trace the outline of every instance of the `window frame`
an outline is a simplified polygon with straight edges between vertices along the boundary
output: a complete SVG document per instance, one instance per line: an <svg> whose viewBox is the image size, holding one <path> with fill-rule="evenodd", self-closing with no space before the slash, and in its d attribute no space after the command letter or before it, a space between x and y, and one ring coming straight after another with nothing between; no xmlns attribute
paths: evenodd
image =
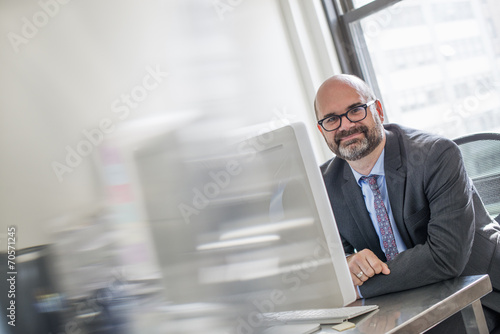
<svg viewBox="0 0 500 334"><path fill-rule="evenodd" d="M353 0L322 0L324 10L338 55L338 59L343 73L353 74L365 80L371 87L379 100L383 100L379 87L376 76L361 28L360 21L365 18L375 13L397 4L404 0L376 0L355 9ZM384 121L387 122L388 118Z"/></svg>

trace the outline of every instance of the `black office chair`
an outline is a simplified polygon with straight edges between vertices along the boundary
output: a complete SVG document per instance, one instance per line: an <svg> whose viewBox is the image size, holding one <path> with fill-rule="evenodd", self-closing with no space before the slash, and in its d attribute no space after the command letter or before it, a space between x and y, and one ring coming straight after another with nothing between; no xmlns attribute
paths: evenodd
<svg viewBox="0 0 500 334"><path fill-rule="evenodd" d="M484 204L490 215L500 222L500 133L477 133L461 137L454 140L461 150L467 172L471 178Z"/></svg>

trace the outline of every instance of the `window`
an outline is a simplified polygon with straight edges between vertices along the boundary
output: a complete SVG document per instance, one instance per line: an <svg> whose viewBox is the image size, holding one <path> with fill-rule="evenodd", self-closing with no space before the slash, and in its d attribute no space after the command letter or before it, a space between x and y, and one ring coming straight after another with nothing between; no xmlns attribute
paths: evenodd
<svg viewBox="0 0 500 334"><path fill-rule="evenodd" d="M461 2L453 2L433 4L431 8L432 12L433 20L435 22L460 21L474 18L470 1L463 1Z"/></svg>
<svg viewBox="0 0 500 334"><path fill-rule="evenodd" d="M354 8L358 8L367 4L373 2L373 0L354 0L353 2Z"/></svg>
<svg viewBox="0 0 500 334"><path fill-rule="evenodd" d="M365 79L374 89L383 103L389 122L394 122L438 133L453 138L469 133L487 131L500 132L500 39L500 25L496 19L500 11L500 2L493 0L439 0L375 0L371 1L333 0L324 0L325 8L331 22L340 22L333 29L341 30L344 40L337 44L343 72L355 74Z"/></svg>

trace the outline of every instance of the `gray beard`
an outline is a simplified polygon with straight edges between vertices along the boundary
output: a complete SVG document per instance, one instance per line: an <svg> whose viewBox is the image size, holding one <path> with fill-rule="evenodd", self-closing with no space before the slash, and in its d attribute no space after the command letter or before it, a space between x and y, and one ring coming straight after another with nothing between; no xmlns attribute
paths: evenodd
<svg viewBox="0 0 500 334"><path fill-rule="evenodd" d="M360 159L366 156L373 151L374 147L370 148L369 140L365 137L361 139L356 139L353 141L358 143L351 144L352 142L345 143L348 145L343 145L338 147L339 155L340 158L350 161L355 161Z"/></svg>
<svg viewBox="0 0 500 334"><path fill-rule="evenodd" d="M379 121L377 125L370 130L367 127L363 126L348 132L339 134L339 137L344 137L354 133L361 132L365 134L364 138L352 140L341 144L339 139L335 138L336 147L328 142L328 145L334 154L340 158L349 161L355 161L363 158L370 154L382 142L383 136L383 128Z"/></svg>

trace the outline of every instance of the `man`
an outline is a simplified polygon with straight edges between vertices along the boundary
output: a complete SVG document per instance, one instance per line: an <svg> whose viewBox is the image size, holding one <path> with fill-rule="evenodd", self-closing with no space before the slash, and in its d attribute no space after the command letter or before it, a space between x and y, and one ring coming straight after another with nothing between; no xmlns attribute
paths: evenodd
<svg viewBox="0 0 500 334"><path fill-rule="evenodd" d="M321 166L324 179L344 246L353 282L361 296L366 298L418 287L463 275L489 274L494 291L481 299L490 330L500 325L500 226L490 218L466 173L458 147L451 141L441 137L393 124L383 125L384 110L372 91L361 79L350 75L336 75L325 81L318 90L314 104L320 130L329 147L336 156Z"/></svg>

